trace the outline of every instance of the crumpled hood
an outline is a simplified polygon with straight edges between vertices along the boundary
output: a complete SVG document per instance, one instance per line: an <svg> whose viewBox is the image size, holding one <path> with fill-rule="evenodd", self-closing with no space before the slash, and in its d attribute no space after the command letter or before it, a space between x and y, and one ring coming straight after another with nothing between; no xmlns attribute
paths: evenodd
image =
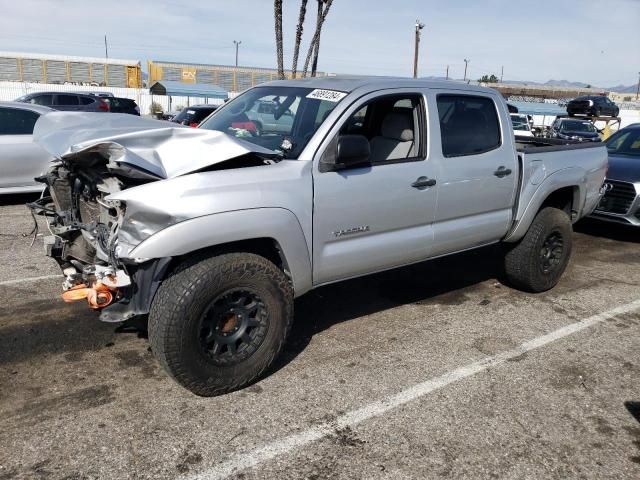
<svg viewBox="0 0 640 480"><path fill-rule="evenodd" d="M80 162L97 153L114 165L129 165L162 179L180 176L238 157L252 153L269 158L279 156L276 152L230 136L220 131L184 127L164 121L153 120L125 114L103 113L52 112L40 117L35 126L33 139L48 152L62 160Z"/></svg>

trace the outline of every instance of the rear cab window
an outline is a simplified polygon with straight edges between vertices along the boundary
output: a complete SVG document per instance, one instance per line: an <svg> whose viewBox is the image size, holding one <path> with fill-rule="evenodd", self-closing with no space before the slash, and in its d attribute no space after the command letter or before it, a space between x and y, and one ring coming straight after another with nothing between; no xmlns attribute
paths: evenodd
<svg viewBox="0 0 640 480"><path fill-rule="evenodd" d="M444 157L451 157L481 154L499 148L502 143L500 124L496 106L493 98L477 95L455 94L439 94L436 96L441 135L442 150Z"/></svg>

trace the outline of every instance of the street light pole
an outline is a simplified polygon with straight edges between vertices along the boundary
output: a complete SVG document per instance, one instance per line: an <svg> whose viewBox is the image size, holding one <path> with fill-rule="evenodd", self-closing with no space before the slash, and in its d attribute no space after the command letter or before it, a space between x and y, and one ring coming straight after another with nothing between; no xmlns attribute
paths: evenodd
<svg viewBox="0 0 640 480"><path fill-rule="evenodd" d="M465 65L464 76L463 81L466 81L467 71L468 64L470 61L470 59L464 59Z"/></svg>
<svg viewBox="0 0 640 480"><path fill-rule="evenodd" d="M238 67L238 52L239 46L242 42L243 41L239 41L233 40L233 42L235 46L235 67Z"/></svg>
<svg viewBox="0 0 640 480"><path fill-rule="evenodd" d="M418 57L420 37L420 31L426 26L416 19L415 28L415 38L414 55L414 59L413 78L417 78L418 61Z"/></svg>

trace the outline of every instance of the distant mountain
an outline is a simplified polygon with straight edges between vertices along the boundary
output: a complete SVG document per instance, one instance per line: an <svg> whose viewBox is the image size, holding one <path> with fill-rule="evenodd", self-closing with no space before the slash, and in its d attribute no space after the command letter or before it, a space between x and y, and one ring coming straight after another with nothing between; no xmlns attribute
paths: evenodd
<svg viewBox="0 0 640 480"><path fill-rule="evenodd" d="M579 88L586 88L590 85L585 83L579 82L573 82L566 80L553 80L553 79L544 83L543 85L553 87L563 87L568 88L566 87L572 88L570 87Z"/></svg>
<svg viewBox="0 0 640 480"><path fill-rule="evenodd" d="M623 86L625 85L620 85L616 86L607 88L607 90L612 91L619 93L636 93L637 91L637 85Z"/></svg>
<svg viewBox="0 0 640 480"><path fill-rule="evenodd" d="M619 85L612 87L601 87L581 82L576 82L565 80L555 80L551 79L543 83L532 81L508 80L504 80L503 83L508 84L533 85L538 85L550 87L571 88L586 88L591 87L595 89L599 89L621 93L636 93L637 85L633 85L627 86L623 85ZM445 80L445 77L437 76L429 76L421 78L433 80ZM476 78L471 81L475 82Z"/></svg>

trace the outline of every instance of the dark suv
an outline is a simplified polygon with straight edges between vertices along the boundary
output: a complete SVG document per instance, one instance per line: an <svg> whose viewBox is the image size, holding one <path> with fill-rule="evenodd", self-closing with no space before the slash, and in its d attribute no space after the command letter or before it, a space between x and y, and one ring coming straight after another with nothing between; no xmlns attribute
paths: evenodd
<svg viewBox="0 0 640 480"><path fill-rule="evenodd" d="M619 107L606 96L582 96L568 102L567 107L567 113L571 116L578 114L582 114L599 117L606 116L617 117L619 113Z"/></svg>
<svg viewBox="0 0 640 480"><path fill-rule="evenodd" d="M109 104L110 110L113 113L123 113L135 115L140 116L140 110L137 104L134 100L126 98L112 97L102 97L100 98Z"/></svg>
<svg viewBox="0 0 640 480"><path fill-rule="evenodd" d="M181 112L171 119L172 122L195 127L199 125L202 121L217 109L217 105L204 104L202 105L195 105L184 108Z"/></svg>
<svg viewBox="0 0 640 480"><path fill-rule="evenodd" d="M46 106L56 110L91 112L110 112L110 107L104 98L91 95L63 92L42 92L27 94L15 100L19 102Z"/></svg>

